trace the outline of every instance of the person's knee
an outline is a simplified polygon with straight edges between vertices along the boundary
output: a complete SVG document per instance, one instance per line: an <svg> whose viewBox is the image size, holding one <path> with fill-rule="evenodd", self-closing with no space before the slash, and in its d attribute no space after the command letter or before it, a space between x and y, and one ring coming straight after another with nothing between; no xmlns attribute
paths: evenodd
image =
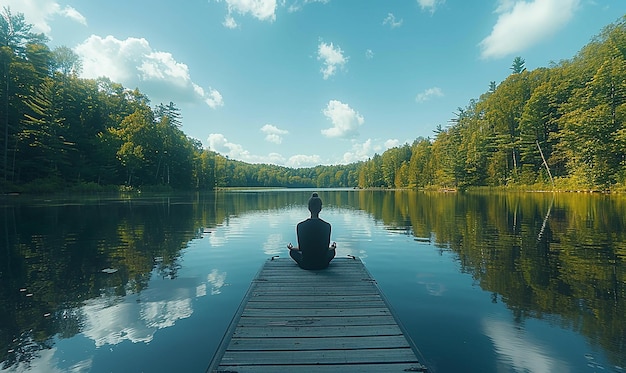
<svg viewBox="0 0 626 373"><path fill-rule="evenodd" d="M302 256L300 251L296 250L290 250L290 257L298 263L300 263Z"/></svg>
<svg viewBox="0 0 626 373"><path fill-rule="evenodd" d="M335 250L329 250L327 254L327 259L329 263L333 258L334 258L336 254Z"/></svg>

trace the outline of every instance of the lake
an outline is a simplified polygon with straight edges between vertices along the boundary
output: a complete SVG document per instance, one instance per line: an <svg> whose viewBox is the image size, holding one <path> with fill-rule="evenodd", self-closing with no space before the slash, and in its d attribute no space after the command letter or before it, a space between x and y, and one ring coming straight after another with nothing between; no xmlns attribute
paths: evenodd
<svg viewBox="0 0 626 373"><path fill-rule="evenodd" d="M204 372L227 327L263 261L275 255L287 257L286 244L296 242L295 225L309 216L305 205L313 189L250 190L174 195L124 195L112 197L69 197L41 198L17 196L0 197L0 360L0 372ZM337 242L337 256L355 255L362 259L433 372L626 372L626 199L625 195L526 193L432 193L406 191L334 190L317 190L325 204L320 216L332 224L332 240Z"/></svg>

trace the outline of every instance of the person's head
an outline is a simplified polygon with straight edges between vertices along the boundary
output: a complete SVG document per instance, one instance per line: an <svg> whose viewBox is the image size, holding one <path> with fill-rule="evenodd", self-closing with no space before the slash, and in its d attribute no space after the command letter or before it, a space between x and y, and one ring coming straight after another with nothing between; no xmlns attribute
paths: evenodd
<svg viewBox="0 0 626 373"><path fill-rule="evenodd" d="M322 200L319 198L318 193L312 193L312 195L309 200L308 203L308 207L309 211L313 214L317 214L321 211L322 207Z"/></svg>

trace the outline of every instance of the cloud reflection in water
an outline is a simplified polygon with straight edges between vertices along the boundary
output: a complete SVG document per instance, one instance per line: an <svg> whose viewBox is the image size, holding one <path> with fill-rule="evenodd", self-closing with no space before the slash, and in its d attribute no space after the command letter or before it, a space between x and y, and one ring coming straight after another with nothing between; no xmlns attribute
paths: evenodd
<svg viewBox="0 0 626 373"><path fill-rule="evenodd" d="M207 286L210 286L210 295L220 294L220 289L226 284L226 273L214 269L206 276L206 281L198 284L196 279L190 278L179 278L175 280L152 281L149 288L137 294L128 295L124 297L116 297L104 296L86 301L80 312L84 315L82 334L94 341L96 346L115 345L127 340L136 343L149 343L153 338L157 330L173 326L178 320L190 317L193 313L192 299L207 295Z"/></svg>
<svg viewBox="0 0 626 373"><path fill-rule="evenodd" d="M512 367L517 372L530 372L541 373L562 372L564 373L572 371L566 363L553 357L549 348L526 333L525 329L519 329L507 322L490 319L485 319L483 322L483 329L485 334L490 338L494 345L499 360L504 367Z"/></svg>

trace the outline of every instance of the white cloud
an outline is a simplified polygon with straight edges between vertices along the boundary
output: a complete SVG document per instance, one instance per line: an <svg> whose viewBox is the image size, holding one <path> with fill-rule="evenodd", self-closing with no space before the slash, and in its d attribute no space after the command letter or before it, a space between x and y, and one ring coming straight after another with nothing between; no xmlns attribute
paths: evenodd
<svg viewBox="0 0 626 373"><path fill-rule="evenodd" d="M286 166L294 168L309 167L320 165L322 163L319 155L295 155L290 157L286 164Z"/></svg>
<svg viewBox="0 0 626 373"><path fill-rule="evenodd" d="M276 0L224 0L226 3L228 8L228 12L223 23L224 27L233 28L237 27L237 23L233 17L234 13L244 16L248 14L259 20L273 22L276 18L275 13L277 5ZM222 0L215 0L219 2Z"/></svg>
<svg viewBox="0 0 626 373"><path fill-rule="evenodd" d="M388 149L396 147L397 147L402 143L397 139L389 139L384 142L384 145L387 150Z"/></svg>
<svg viewBox="0 0 626 373"><path fill-rule="evenodd" d="M369 139L362 143L352 140L351 143L351 150L344 153L341 159L329 162L317 154L297 154L286 158L280 154L276 153L270 153L266 155L255 155L244 149L242 145L235 143L229 141L223 134L213 133L208 136L208 144L209 149L229 158L238 160L249 163L255 163L274 164L294 168L302 168L313 167L324 164L347 164L366 160L372 157L376 153L381 154L386 150L390 148L399 146L401 143L398 139L376 140ZM219 239L218 235L212 233L210 239ZM271 128L275 126L267 125L263 127Z"/></svg>
<svg viewBox="0 0 626 373"><path fill-rule="evenodd" d="M347 164L366 160L372 156L374 152L374 148L371 139L367 139L364 143L353 143L351 151L344 153L343 158L343 163Z"/></svg>
<svg viewBox="0 0 626 373"><path fill-rule="evenodd" d="M165 101L186 102L202 101L212 108L223 106L223 100L221 95L217 90L210 88L206 91L191 80L188 66L175 60L171 53L153 50L145 38L128 38L124 40L119 40L112 36L103 37L92 35L73 50L82 58L83 64L82 76L86 78L96 78L104 76L129 88L138 87L152 99Z"/></svg>
<svg viewBox="0 0 626 373"><path fill-rule="evenodd" d="M222 134L211 133L208 137L208 145L210 150L214 151L230 158L249 163L261 163L276 164L280 165L285 164L285 158L281 155L277 153L270 153L266 155L253 155L240 144L231 142Z"/></svg>
<svg viewBox="0 0 626 373"><path fill-rule="evenodd" d="M344 153L342 159L342 163L347 164L361 161L365 161L373 157L375 153L380 154L386 150L401 145L401 141L394 139L389 139L382 142L378 141L374 142L371 138L364 141L366 142L360 143L353 140L351 151Z"/></svg>
<svg viewBox="0 0 626 373"><path fill-rule="evenodd" d="M433 97L440 97L444 96L443 92L440 88L436 87L431 87L420 93L415 97L416 102L421 103L426 101L432 98Z"/></svg>
<svg viewBox="0 0 626 373"><path fill-rule="evenodd" d="M499 14L498 19L492 30L491 34L480 42L481 58L500 58L520 52L551 36L568 23L579 6L580 0L543 0L523 1L501 0L495 12Z"/></svg>
<svg viewBox="0 0 626 373"><path fill-rule="evenodd" d="M383 21L383 25L388 25L392 28L400 27L402 25L403 21L403 19L401 19L398 21L396 21L394 14L390 13L389 12L387 16Z"/></svg>
<svg viewBox="0 0 626 373"><path fill-rule="evenodd" d="M374 58L374 53L371 49L367 49L365 53L365 58L369 60Z"/></svg>
<svg viewBox="0 0 626 373"><path fill-rule="evenodd" d="M282 142L282 135L284 135L288 134L288 131L280 129L279 128L275 126L270 124L266 124L261 128L261 132L265 133L266 135L265 140L276 144L281 144Z"/></svg>
<svg viewBox="0 0 626 373"><path fill-rule="evenodd" d="M254 155L244 149L242 145L230 142L225 138L223 134L209 134L208 139L209 149L228 157L234 159L249 163L257 163L282 165L294 168L307 167L311 167L322 164L320 155L303 155L301 154L292 156L288 159L277 153L270 153L266 155ZM213 239L215 235L211 235Z"/></svg>
<svg viewBox="0 0 626 373"><path fill-rule="evenodd" d="M66 6L66 7L60 10L59 13L60 14L65 17L69 18L81 24L86 26L87 25L87 21L85 17L79 12L75 9L69 6Z"/></svg>
<svg viewBox="0 0 626 373"><path fill-rule="evenodd" d="M288 12L293 12L301 10L305 5L313 3L320 3L325 4L329 2L329 0L295 0L288 8Z"/></svg>
<svg viewBox="0 0 626 373"><path fill-rule="evenodd" d="M276 134L267 134L265 138L266 141L271 142L277 144L281 144L282 142L282 137Z"/></svg>
<svg viewBox="0 0 626 373"><path fill-rule="evenodd" d="M248 151L244 149L242 145L230 142L225 138L223 134L212 134L214 133L208 135L208 143L210 149L231 158L238 159L244 161L251 159L252 157Z"/></svg>
<svg viewBox="0 0 626 373"><path fill-rule="evenodd" d="M442 4L445 3L445 0L417 0L417 2L420 6L422 10L428 10L432 13L434 13L437 7Z"/></svg>
<svg viewBox="0 0 626 373"><path fill-rule="evenodd" d="M49 36L52 30L49 22L58 16L65 17L77 22L83 25L87 25L87 21L85 17L75 9L70 6L62 7L57 1L49 0L3 0L3 6L8 6L13 14L22 13L24 14L26 22L33 25L33 31L37 32L41 32Z"/></svg>
<svg viewBox="0 0 626 373"><path fill-rule="evenodd" d="M231 29L237 28L238 25L235 20L231 15L227 15L223 23L224 26Z"/></svg>
<svg viewBox="0 0 626 373"><path fill-rule="evenodd" d="M199 96L203 98L206 104L213 109L224 105L223 98L219 91L209 87L209 92L205 93L204 89L192 82L194 90Z"/></svg>
<svg viewBox="0 0 626 373"><path fill-rule="evenodd" d="M170 53L154 51L151 51L143 56L137 69L140 73L140 78L143 80L170 80L173 82L178 82L183 81L189 77L188 67L185 64L177 62ZM146 44L148 48L150 47Z"/></svg>
<svg viewBox="0 0 626 373"><path fill-rule="evenodd" d="M336 73L337 68L343 68L349 59L343 55L343 52L339 46L334 46L332 42L329 44L322 42L318 46L318 60L322 60L324 65L321 70L321 71L325 80Z"/></svg>
<svg viewBox="0 0 626 373"><path fill-rule="evenodd" d="M323 110L323 114L330 120L333 126L327 129L322 130L321 133L327 137L339 137L348 138L358 136L358 127L364 123L364 117L348 105L337 100L332 100L328 102L327 107Z"/></svg>
<svg viewBox="0 0 626 373"><path fill-rule="evenodd" d="M274 153L270 153L266 156L262 157L258 157L258 163L266 163L271 164L284 165L285 163L285 159L281 154L273 152Z"/></svg>

